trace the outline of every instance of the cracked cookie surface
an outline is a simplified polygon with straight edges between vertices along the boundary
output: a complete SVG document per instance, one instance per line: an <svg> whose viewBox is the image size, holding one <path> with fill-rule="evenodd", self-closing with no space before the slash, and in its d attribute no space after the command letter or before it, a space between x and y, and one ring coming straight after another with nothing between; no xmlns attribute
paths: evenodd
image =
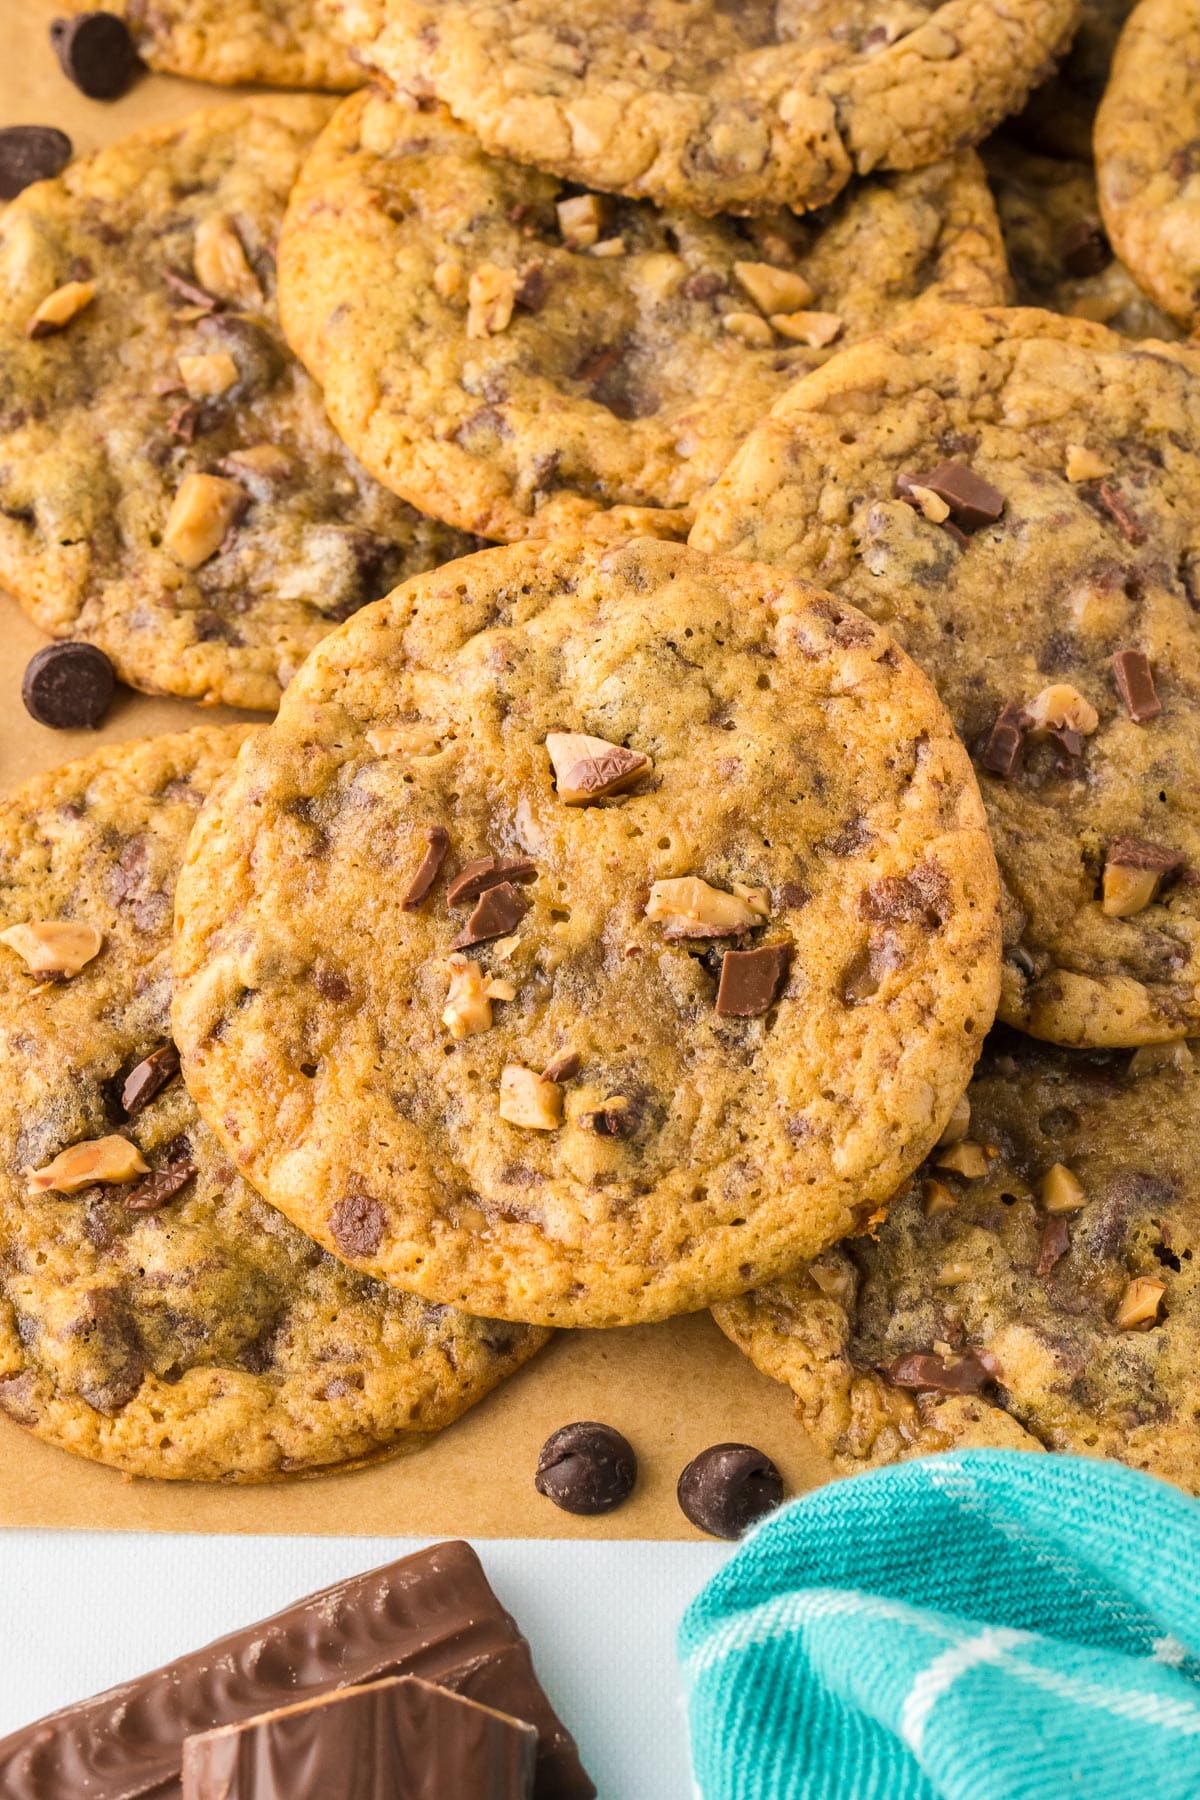
<svg viewBox="0 0 1200 1800"><path fill-rule="evenodd" d="M420 111L365 93L345 102L314 149L291 200L280 252L281 313L292 346L322 383L330 413L345 440L378 478L405 498L456 525L505 540L579 525L605 508L639 508L642 525L681 533L696 495L720 473L744 435L793 379L844 343L942 301L984 305L1005 299L1007 272L994 209L977 159L970 153L913 173L877 177L808 221L780 211L753 221L717 219L574 191L553 177L491 157L442 109Z"/></svg>
<svg viewBox="0 0 1200 1800"><path fill-rule="evenodd" d="M1112 243L1151 298L1187 329L1200 331L1200 0L1139 0L1121 34L1108 85L1096 118L1095 149L1101 203Z"/></svg>
<svg viewBox="0 0 1200 1800"><path fill-rule="evenodd" d="M904 0L882 7L859 0L747 0L735 7L722 0L576 1L567 14L552 0L342 0L343 25L365 58L402 92L439 97L495 153L598 188L705 212L754 212L778 204L803 210L829 202L854 174L922 166L980 140L1007 112L1014 111L1066 41L1078 15L1077 0L1022 0L1001 9L985 0Z"/></svg>
<svg viewBox="0 0 1200 1800"><path fill-rule="evenodd" d="M995 870L970 765L924 677L863 617L775 571L710 559L654 539L610 545L565 537L484 553L405 585L322 645L291 688L271 734L248 743L230 783L202 815L178 892L175 1023L191 1091L239 1167L313 1238L361 1268L446 1303L541 1323L618 1325L689 1310L856 1228L934 1141L973 1061L995 1001L998 951Z"/></svg>
<svg viewBox="0 0 1200 1800"><path fill-rule="evenodd" d="M275 245L287 195L303 156L335 103L314 97L278 97L227 104L121 141L18 196L0 220L0 580L46 632L93 643L109 655L122 679L145 690L268 710L309 649L331 626L408 575L470 547L462 537L421 516L369 478L327 421L319 390L286 347L275 311ZM34 314L49 304L52 316L30 336Z"/></svg>
<svg viewBox="0 0 1200 1800"><path fill-rule="evenodd" d="M1200 1126L1200 1076L1185 1045L1127 1055L1060 1052L1000 1033L987 1048L968 1093L970 1145L982 1150L985 1172L965 1175L938 1165L945 1157L977 1167L951 1150L936 1152L922 1180L896 1200L875 1238L846 1242L791 1278L714 1310L720 1326L761 1370L792 1388L803 1425L842 1473L957 1446L1024 1448L1110 1456L1200 1492L1200 1456L1195 1429L1194 1372L1200 1340L1200 1190L1195 1149ZM1075 1184L1050 1175L1058 1165Z"/></svg>
<svg viewBox="0 0 1200 1800"><path fill-rule="evenodd" d="M66 921L94 932L77 973L49 983L31 974L7 938L0 953L0 1409L51 1443L139 1476L255 1482L368 1460L419 1444L464 1411L537 1350L545 1334L431 1307L356 1274L301 1235L248 1187L195 1113L170 1052L171 896L187 837L205 794L232 763L245 728L206 728L104 750L0 798L0 927L33 924L39 937ZM67 1190L32 1191L50 1165ZM106 1143L93 1169L80 1164L81 1147Z"/></svg>
<svg viewBox="0 0 1200 1800"><path fill-rule="evenodd" d="M365 73L337 32L337 11L325 0L111 0L106 9L125 19L140 57L153 70L225 85L256 82L272 86L348 91L363 84ZM90 0L70 0L69 12L80 13L90 9Z"/></svg>
<svg viewBox="0 0 1200 1800"><path fill-rule="evenodd" d="M888 334L850 350L796 385L752 435L701 506L692 540L699 548L771 562L827 586L886 625L932 677L978 766L1005 895L1005 964L1001 1016L1039 1036L1066 1043L1113 1047L1185 1036L1200 1029L1200 829L1193 798L1200 683L1200 363L1184 346L1128 342L1102 327L1036 310L981 312L943 313L934 342L915 330ZM928 484L951 486L949 502Z"/></svg>

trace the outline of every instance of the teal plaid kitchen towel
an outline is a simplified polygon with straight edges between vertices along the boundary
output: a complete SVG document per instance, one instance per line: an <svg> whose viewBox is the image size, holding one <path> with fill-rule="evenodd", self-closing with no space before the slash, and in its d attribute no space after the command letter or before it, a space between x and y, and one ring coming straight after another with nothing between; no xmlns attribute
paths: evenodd
<svg viewBox="0 0 1200 1800"><path fill-rule="evenodd" d="M963 1451L861 1474L793 1502L759 1526L689 1608L680 1630L697 1790L704 1800L969 1800L1127 1800L1140 1791L1159 1800L1200 1800L1200 1506L1176 1490L1126 1468L1089 1459L997 1451Z"/></svg>

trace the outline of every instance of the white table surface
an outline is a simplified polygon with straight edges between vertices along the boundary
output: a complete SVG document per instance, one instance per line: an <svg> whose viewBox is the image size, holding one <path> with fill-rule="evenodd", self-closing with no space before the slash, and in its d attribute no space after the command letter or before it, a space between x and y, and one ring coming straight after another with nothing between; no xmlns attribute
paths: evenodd
<svg viewBox="0 0 1200 1800"><path fill-rule="evenodd" d="M263 1538L12 1531L0 1535L0 1669L0 1734L266 1615L329 1583L419 1549L417 1539ZM683 1713L674 1653L674 1632L685 1605L729 1554L728 1546L677 1543L575 1543L531 1541L480 1541L476 1546L497 1592L530 1639L542 1681L577 1739L603 1800L682 1800L691 1794Z"/></svg>

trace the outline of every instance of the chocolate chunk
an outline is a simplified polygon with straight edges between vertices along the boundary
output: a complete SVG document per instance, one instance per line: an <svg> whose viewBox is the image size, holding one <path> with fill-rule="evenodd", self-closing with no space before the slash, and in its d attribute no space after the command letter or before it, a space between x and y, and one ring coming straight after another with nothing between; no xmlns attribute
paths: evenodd
<svg viewBox="0 0 1200 1800"><path fill-rule="evenodd" d="M533 1792L538 1732L531 1726L414 1677L399 1677L341 1690L186 1739L183 1750L183 1800L297 1800L300 1795L350 1798L366 1800L527 1800Z"/></svg>
<svg viewBox="0 0 1200 1800"><path fill-rule="evenodd" d="M880 878L859 894L858 916L875 923L907 922L920 924L928 930L937 929L949 916L951 907L950 886L944 871L934 862L924 862L915 866L909 875Z"/></svg>
<svg viewBox="0 0 1200 1800"><path fill-rule="evenodd" d="M1156 691L1151 662L1145 652L1137 649L1127 649L1116 653L1111 662L1115 683L1133 722L1140 724L1159 715L1163 709Z"/></svg>
<svg viewBox="0 0 1200 1800"><path fill-rule="evenodd" d="M89 1700L72 1705L0 1741L0 1791L7 1800L150 1800L181 1800L182 1745L189 1736L354 1685L408 1673L534 1726L539 1734L534 1800L594 1800L595 1789L582 1768L574 1742L552 1710L534 1672L528 1645L495 1596L470 1545L451 1541L326 1589L281 1613Z"/></svg>
<svg viewBox="0 0 1200 1800"><path fill-rule="evenodd" d="M581 1515L595 1515L613 1510L629 1497L637 1480L637 1459L632 1447L623 1435L607 1425L594 1422L576 1422L560 1428L547 1439L540 1453L534 1483L536 1490L562 1510Z"/></svg>
<svg viewBox="0 0 1200 1800"><path fill-rule="evenodd" d="M111 663L102 651L87 643L70 641L48 644L30 659L22 681L22 701L33 720L52 729L95 729L100 725L115 693L115 674Z"/></svg>
<svg viewBox="0 0 1200 1800"><path fill-rule="evenodd" d="M457 950L510 934L516 927L530 908L516 887L506 881L497 886L487 888L478 901L463 931L452 941L451 948Z"/></svg>
<svg viewBox="0 0 1200 1800"><path fill-rule="evenodd" d="M924 487L938 495L950 509L951 518L961 530L969 533L998 520L1003 512L1005 502L1001 493L965 463L946 460L928 474L899 474L895 487L901 496L909 495L914 487Z"/></svg>
<svg viewBox="0 0 1200 1800"><path fill-rule="evenodd" d="M200 286L170 268L164 268L161 272L163 280L170 290L190 304L199 307L208 312L218 309L221 303L216 297Z"/></svg>
<svg viewBox="0 0 1200 1800"><path fill-rule="evenodd" d="M180 1062L178 1051L173 1043L167 1041L141 1060L126 1077L121 1090L121 1104L127 1118L134 1118L178 1073Z"/></svg>
<svg viewBox="0 0 1200 1800"><path fill-rule="evenodd" d="M340 1251L347 1256L369 1256L375 1253L382 1239L386 1224L386 1216L380 1203L371 1196L351 1192L343 1197L331 1211L328 1222L331 1233Z"/></svg>
<svg viewBox="0 0 1200 1800"><path fill-rule="evenodd" d="M401 902L403 909L412 910L420 906L436 880L449 848L449 835L445 827L435 826L426 829L427 848L423 858Z"/></svg>
<svg viewBox="0 0 1200 1800"><path fill-rule="evenodd" d="M1105 866L1116 866L1154 872L1165 878L1178 872L1187 860L1180 852L1158 844L1132 837L1121 837L1111 841L1106 849Z"/></svg>
<svg viewBox="0 0 1200 1800"><path fill-rule="evenodd" d="M1045 1277L1070 1249L1070 1231L1067 1216L1059 1214L1048 1217L1042 1228L1036 1272L1039 1277Z"/></svg>
<svg viewBox="0 0 1200 1800"><path fill-rule="evenodd" d="M0 200L12 199L32 183L57 176L73 155L71 140L63 131L48 126L20 125L0 129Z"/></svg>
<svg viewBox="0 0 1200 1800"><path fill-rule="evenodd" d="M503 883L529 883L537 878L536 864L527 859L504 860L489 856L465 864L447 890L448 905L457 906L476 899L488 889Z"/></svg>
<svg viewBox="0 0 1200 1800"><path fill-rule="evenodd" d="M987 1367L977 1352L969 1350L949 1364L935 1354L915 1353L900 1357L882 1371L894 1386L917 1390L931 1390L947 1394L976 1394L994 1377L994 1372Z"/></svg>
<svg viewBox="0 0 1200 1800"><path fill-rule="evenodd" d="M520 273L514 297L515 305L525 310L536 313L544 306L549 293L549 283L543 266L537 262L528 266Z"/></svg>
<svg viewBox="0 0 1200 1800"><path fill-rule="evenodd" d="M1003 706L979 757L983 769L1005 778L1011 778L1021 758L1024 738L1023 724L1024 708L1020 702L1010 701Z"/></svg>
<svg viewBox="0 0 1200 1800"><path fill-rule="evenodd" d="M600 1107L580 1116L580 1123L598 1135L624 1139L636 1134L642 1110L624 1096L614 1095L605 1100Z"/></svg>
<svg viewBox="0 0 1200 1800"><path fill-rule="evenodd" d="M72 18L56 18L50 24L50 41L63 72L86 97L99 100L115 99L126 93L139 66L134 44L124 20L114 13L98 10L79 14Z"/></svg>
<svg viewBox="0 0 1200 1800"><path fill-rule="evenodd" d="M542 1079L553 1082L561 1082L569 1080L578 1074L582 1064L581 1054L575 1051L567 1051L549 1062L542 1072Z"/></svg>
<svg viewBox="0 0 1200 1800"><path fill-rule="evenodd" d="M784 1497L783 1478L773 1462L762 1452L746 1444L719 1444L703 1451L686 1466L678 1481L677 1498L681 1509L690 1522L709 1535L725 1539L739 1539L750 1526L780 1506Z"/></svg>
<svg viewBox="0 0 1200 1800"><path fill-rule="evenodd" d="M191 1147L187 1138L178 1138L168 1146L164 1163L126 1194L125 1205L127 1211L146 1213L157 1211L186 1185L198 1171L191 1157Z"/></svg>
<svg viewBox="0 0 1200 1800"><path fill-rule="evenodd" d="M1061 264L1065 272L1077 278L1087 278L1101 273L1113 260L1112 250L1106 235L1098 223L1082 219L1072 224L1062 235L1058 246Z"/></svg>
<svg viewBox="0 0 1200 1800"><path fill-rule="evenodd" d="M765 1014L776 999L787 974L791 956L791 946L783 942L756 947L745 951L727 951L723 958L716 1002L716 1014L725 1017L753 1017Z"/></svg>
<svg viewBox="0 0 1200 1800"><path fill-rule="evenodd" d="M1143 544L1148 536L1147 528L1133 515L1122 495L1107 482L1101 481L1097 487L1097 495L1103 508L1115 522L1126 541L1135 546Z"/></svg>

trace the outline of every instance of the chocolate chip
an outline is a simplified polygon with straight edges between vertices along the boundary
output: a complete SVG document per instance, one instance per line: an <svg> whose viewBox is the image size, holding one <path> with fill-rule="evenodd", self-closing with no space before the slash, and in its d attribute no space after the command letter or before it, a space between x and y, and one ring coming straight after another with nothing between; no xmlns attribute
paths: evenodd
<svg viewBox="0 0 1200 1800"><path fill-rule="evenodd" d="M1147 528L1133 515L1121 494L1108 483L1101 480L1097 487L1097 495L1102 506L1116 524L1125 540L1135 546L1143 544L1148 536Z"/></svg>
<svg viewBox="0 0 1200 1800"><path fill-rule="evenodd" d="M1180 852L1152 842L1128 836L1112 840L1106 849L1105 866L1116 866L1153 872L1164 878L1180 872L1186 859Z"/></svg>
<svg viewBox="0 0 1200 1800"><path fill-rule="evenodd" d="M1036 1274L1040 1277L1047 1275L1069 1250L1071 1241L1068 1219L1063 1215L1055 1215L1048 1218L1042 1228Z"/></svg>
<svg viewBox="0 0 1200 1800"><path fill-rule="evenodd" d="M1159 715L1163 709L1156 691L1151 662L1145 652L1137 649L1126 649L1115 654L1111 663L1116 686L1133 722L1142 723Z"/></svg>
<svg viewBox="0 0 1200 1800"><path fill-rule="evenodd" d="M642 1111L625 1096L614 1095L605 1100L600 1107L580 1116L580 1123L598 1135L625 1139L636 1134Z"/></svg>
<svg viewBox="0 0 1200 1800"><path fill-rule="evenodd" d="M723 956L715 1010L720 1017L753 1017L765 1014L776 999L787 974L791 956L791 945L784 943L775 943L744 951L729 951Z"/></svg>
<svg viewBox="0 0 1200 1800"><path fill-rule="evenodd" d="M613 1510L628 1498L637 1480L637 1459L632 1447L623 1435L607 1425L589 1421L569 1424L552 1434L541 1448L534 1483L536 1490L562 1510L581 1515L595 1515Z"/></svg>
<svg viewBox="0 0 1200 1800"><path fill-rule="evenodd" d="M883 1372L893 1386L917 1390L931 1390L947 1394L976 1394L994 1377L994 1371L988 1368L977 1352L969 1350L952 1362L945 1362L935 1354L916 1353L900 1357L884 1368Z"/></svg>
<svg viewBox="0 0 1200 1800"><path fill-rule="evenodd" d="M875 923L907 922L920 924L931 931L947 921L951 908L950 884L943 870L935 862L922 862L906 876L882 877L859 894L858 916Z"/></svg>
<svg viewBox="0 0 1200 1800"><path fill-rule="evenodd" d="M380 1203L370 1196L352 1193L343 1197L329 1215L328 1222L331 1233L340 1251L347 1256L370 1256L377 1250L382 1239L387 1219Z"/></svg>
<svg viewBox="0 0 1200 1800"><path fill-rule="evenodd" d="M173 1145L168 1147L167 1160L127 1194L124 1205L128 1211L147 1213L156 1211L177 1194L198 1171L188 1155L180 1154Z"/></svg>
<svg viewBox="0 0 1200 1800"><path fill-rule="evenodd" d="M520 273L514 297L515 305L525 310L536 313L544 306L549 292L549 284L543 266L537 262L528 266Z"/></svg>
<svg viewBox="0 0 1200 1800"><path fill-rule="evenodd" d="M140 1061L126 1077L121 1090L121 1104L127 1118L134 1118L178 1073L180 1065L179 1053L174 1044L167 1041Z"/></svg>
<svg viewBox="0 0 1200 1800"><path fill-rule="evenodd" d="M1024 708L1020 702L1010 701L1003 706L978 759L984 769L1005 778L1011 777L1020 761L1024 739L1023 726Z"/></svg>
<svg viewBox="0 0 1200 1800"><path fill-rule="evenodd" d="M201 308L208 312L216 310L222 304L217 298L194 282L169 268L165 268L161 271L162 279L169 289L190 304Z"/></svg>
<svg viewBox="0 0 1200 1800"><path fill-rule="evenodd" d="M1065 272L1077 278L1087 278L1101 273L1113 260L1111 247L1105 233L1098 223L1086 219L1076 221L1063 233L1059 243L1060 262Z"/></svg>
<svg viewBox="0 0 1200 1800"><path fill-rule="evenodd" d="M529 883L537 878L536 864L527 859L504 860L489 856L465 864L447 890L447 903L456 906L477 898L489 888L504 883Z"/></svg>
<svg viewBox="0 0 1200 1800"><path fill-rule="evenodd" d="M783 1479L778 1469L764 1453L746 1444L719 1444L703 1451L687 1465L679 1479L677 1495L680 1508L691 1523L710 1535L729 1540L740 1538L751 1525L779 1507L784 1497Z"/></svg>
<svg viewBox="0 0 1200 1800"><path fill-rule="evenodd" d="M545 1081L560 1082L569 1080L579 1073L582 1063L581 1054L575 1051L568 1051L555 1058L545 1066L542 1076Z"/></svg>
<svg viewBox="0 0 1200 1800"><path fill-rule="evenodd" d="M420 906L436 880L449 848L449 833L444 827L435 826L426 829L427 848L423 858L401 902L403 910L413 910Z"/></svg>
<svg viewBox="0 0 1200 1800"><path fill-rule="evenodd" d="M57 176L73 155L71 140L63 131L48 126L24 125L0 129L0 199L12 199L32 183Z"/></svg>
<svg viewBox="0 0 1200 1800"><path fill-rule="evenodd" d="M52 729L98 728L113 698L116 677L111 663L102 651L87 643L69 641L47 645L32 657L26 668L22 684L22 700L30 716L37 722Z"/></svg>
<svg viewBox="0 0 1200 1800"><path fill-rule="evenodd" d="M498 886L490 887L482 894L463 931L452 941L451 948L457 950L510 934L516 927L529 909L528 904L516 888L510 882L503 882Z"/></svg>
<svg viewBox="0 0 1200 1800"><path fill-rule="evenodd" d="M964 531L969 533L998 520L1003 512L1005 501L1000 492L965 463L946 460L927 474L899 474L895 485L899 495L905 496L915 487L927 488L943 500L950 510L952 520Z"/></svg>
<svg viewBox="0 0 1200 1800"><path fill-rule="evenodd" d="M50 40L63 72L86 97L99 100L117 99L127 91L138 68L137 54L125 21L114 13L100 10L82 13L72 18L56 18L50 24Z"/></svg>

